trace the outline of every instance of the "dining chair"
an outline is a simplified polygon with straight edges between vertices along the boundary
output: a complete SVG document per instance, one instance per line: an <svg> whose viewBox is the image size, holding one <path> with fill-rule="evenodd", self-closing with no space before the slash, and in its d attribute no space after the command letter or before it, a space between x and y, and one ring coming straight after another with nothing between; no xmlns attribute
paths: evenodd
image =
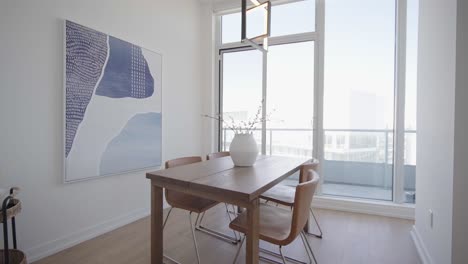
<svg viewBox="0 0 468 264"><path fill-rule="evenodd" d="M207 154L206 159L209 160L230 156L230 152L226 151L222 152L218 152Z"/></svg>
<svg viewBox="0 0 468 264"><path fill-rule="evenodd" d="M270 202L283 205L292 208L294 207L295 195L292 187L284 185L278 184L273 187L261 195L260 198L266 200L267 203ZM299 183L301 183L309 180L307 177L307 171L311 169L315 171L317 170L318 162L314 160L302 165L300 170L299 177ZM316 224L320 234L316 234L308 232L306 233L321 239L323 235L321 228L317 219L311 207L310 212Z"/></svg>
<svg viewBox="0 0 468 264"><path fill-rule="evenodd" d="M227 236L224 234L219 234L219 232L213 232L213 230L208 229L201 225L204 218L204 213L203 213L197 226L196 227L197 230L204 232L208 231L214 233L214 235L220 235L223 237L227 238L231 241L234 240L238 242L240 242L240 235L238 239L236 232L232 232L234 233L234 238L229 236L225 237ZM230 156L230 152L226 151L222 152L216 152L205 155L207 160L211 160L219 158L226 157ZM225 203L225 208L229 218L229 221L232 221L231 214L236 215L237 215L238 210L236 210L235 206L231 204L232 208L232 212L229 208L229 204Z"/></svg>
<svg viewBox="0 0 468 264"><path fill-rule="evenodd" d="M195 226L192 222L192 213L197 213L197 218L195 222L197 222L201 212L202 213L218 204L218 202L203 198L191 195L172 190L165 189L165 195L167 203L171 206L166 217L163 223L163 231L173 209L176 208L184 210L189 211L189 220L191 231L193 241L196 253L197 259L197 263L200 264L200 259L199 252L194 230L195 230ZM166 169L170 168L194 163L203 161L201 157L195 157L185 157L166 161L165 166ZM170 260L178 263L178 262L167 256Z"/></svg>
<svg viewBox="0 0 468 264"><path fill-rule="evenodd" d="M259 233L259 239L278 246L279 248L279 254L267 251L266 253L277 256L281 259L283 264L286 264L286 260L302 263L306 263L285 256L282 251L282 247L290 244L300 235L310 262L317 264L317 261L303 229L308 220L309 210L319 179L318 173L309 169L306 173L306 177L310 179L297 185L294 200L294 206L292 211L261 203L259 210L259 223L258 227ZM246 234L248 227L248 220L246 211L231 222L229 227L237 231ZM245 234L236 254L233 264L236 263L241 249L245 239ZM277 261L260 256L260 258L270 262L279 263Z"/></svg>
<svg viewBox="0 0 468 264"><path fill-rule="evenodd" d="M200 263L200 258L197 241L196 242L195 231L196 224L200 217L200 214L204 213L209 209L219 204L219 202L187 194L172 190L165 189L165 195L167 203L171 206L166 217L163 223L163 231L171 213L174 208L185 210L189 212L189 221L191 229L192 238L193 240L197 258L197 263ZM165 166L166 169L179 166L186 165L202 161L201 157L196 156L194 157L184 157L166 161ZM192 223L192 213L196 213L197 215L195 222L196 223ZM179 263L168 256L164 256L174 262ZM234 243L237 244L237 239Z"/></svg>

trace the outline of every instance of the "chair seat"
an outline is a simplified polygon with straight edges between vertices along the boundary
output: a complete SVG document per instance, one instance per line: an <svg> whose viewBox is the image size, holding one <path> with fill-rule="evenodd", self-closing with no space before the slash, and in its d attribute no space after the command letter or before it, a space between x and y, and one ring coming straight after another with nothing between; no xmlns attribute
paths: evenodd
<svg viewBox="0 0 468 264"><path fill-rule="evenodd" d="M292 217L292 211L262 204L260 205L259 222L259 239L278 245L286 245L287 243L286 239L289 237L291 229ZM239 232L246 234L248 225L247 222L247 212L245 211L230 223L229 227Z"/></svg>
<svg viewBox="0 0 468 264"><path fill-rule="evenodd" d="M219 202L183 193L174 191L169 191L166 195L167 202L173 207L186 210L197 213L202 213L211 208L217 205Z"/></svg>
<svg viewBox="0 0 468 264"><path fill-rule="evenodd" d="M260 198L280 204L287 206L294 206L295 188L296 187L292 187L278 184L267 191L260 196Z"/></svg>

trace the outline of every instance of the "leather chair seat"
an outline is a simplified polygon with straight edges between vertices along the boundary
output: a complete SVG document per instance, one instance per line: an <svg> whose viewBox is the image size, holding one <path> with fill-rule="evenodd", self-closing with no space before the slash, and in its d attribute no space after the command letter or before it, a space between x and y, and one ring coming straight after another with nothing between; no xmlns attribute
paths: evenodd
<svg viewBox="0 0 468 264"><path fill-rule="evenodd" d="M262 204L260 205L259 220L259 239L278 245L286 245L290 241L286 241L289 235L291 230L292 216L292 211ZM230 223L230 228L245 234L247 231L248 224L247 223L247 212L245 211Z"/></svg>
<svg viewBox="0 0 468 264"><path fill-rule="evenodd" d="M167 200L169 204L173 207L197 213L202 213L211 208L217 205L219 202L187 194L171 190L166 193Z"/></svg>
<svg viewBox="0 0 468 264"><path fill-rule="evenodd" d="M280 204L291 207L294 206L295 191L295 187L292 187L278 184L273 187L264 193L262 194L260 198Z"/></svg>

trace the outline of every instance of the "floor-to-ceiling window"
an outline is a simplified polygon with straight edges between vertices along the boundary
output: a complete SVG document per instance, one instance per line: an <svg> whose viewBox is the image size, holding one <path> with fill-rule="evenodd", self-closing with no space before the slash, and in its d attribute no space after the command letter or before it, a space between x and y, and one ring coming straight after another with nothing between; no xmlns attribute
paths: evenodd
<svg viewBox="0 0 468 264"><path fill-rule="evenodd" d="M405 100L405 135L404 158L404 181L405 201L408 203L415 203L416 197L415 183L416 173L416 151L417 127L416 123L417 89L417 58L418 36L418 30L419 0L407 0L406 47L406 61Z"/></svg>
<svg viewBox="0 0 468 264"><path fill-rule="evenodd" d="M325 137L323 168L322 172L324 179L321 191L325 194L385 200L392 200L393 178L393 139L395 86L394 81L396 0L327 0L326 4L325 21L324 88L324 104L323 125Z"/></svg>
<svg viewBox="0 0 468 264"><path fill-rule="evenodd" d="M326 195L402 202L394 197L403 193L407 202L414 202L415 197L416 87L416 66L417 20L418 0L306 0L292 1L273 2L269 53L264 54L240 42L240 12L220 13L217 22L219 26L217 49L219 56L219 110L225 119L245 120L255 115L262 100L266 100L266 112L271 114L270 120L255 131L255 137L260 148L268 155L276 155L320 158L322 180L320 193ZM400 90L397 72L401 64L396 58L405 53L406 75L403 102L396 94ZM219 130L220 150L227 150L234 134L220 125ZM399 152L397 141L402 130L404 151ZM399 127L397 110L404 113L403 127ZM401 53L402 46L397 44L402 38L406 41L405 52ZM404 162L400 165L396 160L396 155L404 156ZM406 34L396 26L404 22ZM403 6L407 11L405 16L398 15ZM266 86L262 88L262 77L266 74ZM403 185L396 184L397 180L403 181Z"/></svg>
<svg viewBox="0 0 468 264"><path fill-rule="evenodd" d="M263 97L262 92L262 54L255 50L240 50L223 54L223 61L222 68L223 72L222 81L223 84L222 97L230 99L222 101L223 115L227 120L247 120L255 115L261 102ZM222 149L227 149L234 136L234 132L226 128L222 132ZM259 129L253 132L257 143L261 143L261 134Z"/></svg>
<svg viewBox="0 0 468 264"><path fill-rule="evenodd" d="M293 156L312 157L313 145L314 103L314 86L315 22L315 1L308 0L272 6L271 34L270 45L268 53L264 54L240 42L240 12L223 15L219 18L221 31L220 38L221 46L219 50L220 60L220 106L224 119L228 120L232 119L239 121L246 120L255 116L263 98L265 98L267 112L270 116L265 128L265 138L262 138L261 126L253 133L261 150L261 143L265 142L265 150L267 154ZM220 150L227 150L234 134L230 129L221 126L220 137ZM266 71L266 90L262 86L262 71Z"/></svg>
<svg viewBox="0 0 468 264"><path fill-rule="evenodd" d="M268 58L267 74L268 78L267 84L267 112L272 114L270 120L267 123L266 133L267 154L274 155L309 157L313 157L313 138L314 80L314 41L294 43L273 46L269 49Z"/></svg>

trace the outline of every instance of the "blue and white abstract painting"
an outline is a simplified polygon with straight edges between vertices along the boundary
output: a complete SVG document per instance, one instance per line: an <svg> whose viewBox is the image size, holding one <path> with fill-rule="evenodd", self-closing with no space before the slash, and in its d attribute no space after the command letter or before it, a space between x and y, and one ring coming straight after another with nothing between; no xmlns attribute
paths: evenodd
<svg viewBox="0 0 468 264"><path fill-rule="evenodd" d="M72 182L102 176L122 173L161 165L162 139L161 87L162 59L161 55L138 46L67 20L65 24L65 141L64 149L65 161L65 182Z"/></svg>

